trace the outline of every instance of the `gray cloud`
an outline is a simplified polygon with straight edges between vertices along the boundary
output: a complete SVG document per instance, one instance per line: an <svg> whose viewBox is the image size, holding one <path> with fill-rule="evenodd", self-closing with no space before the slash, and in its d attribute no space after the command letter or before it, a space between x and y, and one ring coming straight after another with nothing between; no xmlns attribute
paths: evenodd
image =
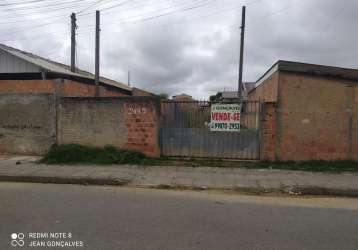
<svg viewBox="0 0 358 250"><path fill-rule="evenodd" d="M167 1L163 0L153 1L135 0L115 9L102 13L101 56L101 71L103 75L126 83L128 70L132 71L132 83L136 86L158 93L165 92L173 95L185 92L199 98L208 98L208 96L224 89L233 90L237 88L240 9L245 1L225 0L209 0L207 5L196 9L170 14L157 18L140 21L139 19L189 6L203 3L205 0L182 1L176 0ZM244 81L255 81L276 61L281 59L356 68L358 67L356 44L358 39L358 35L355 29L357 18L358 2L354 0L347 0L343 3L335 0L288 0L262 1L247 0L247 26L245 50ZM9 35L8 32L23 26L15 23L0 27L0 33L5 34L4 39L5 43L69 64L69 15L71 11L77 11L94 1L88 0L79 7L68 11L63 10L60 14L66 14L63 21L32 30L30 28L20 33ZM90 71L94 70L94 15L78 17L78 61L80 67ZM42 24L45 20L38 19L38 14L25 17L30 20L28 26ZM114 1L108 0L108 4L101 7L110 6Z"/></svg>

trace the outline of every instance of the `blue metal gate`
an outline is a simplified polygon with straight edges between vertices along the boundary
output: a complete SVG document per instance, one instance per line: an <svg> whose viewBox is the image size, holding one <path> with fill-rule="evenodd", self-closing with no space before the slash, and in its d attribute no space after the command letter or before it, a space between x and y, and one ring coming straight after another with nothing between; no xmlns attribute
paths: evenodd
<svg viewBox="0 0 358 250"><path fill-rule="evenodd" d="M242 103L241 116L241 128L239 132L233 132L211 131L209 127L211 118L211 102L203 101L180 102L170 101L164 101L161 105L161 128L160 132L162 156L175 157L193 157L233 159L248 159L252 160L259 159L260 155L260 102L256 101L249 101Z"/></svg>

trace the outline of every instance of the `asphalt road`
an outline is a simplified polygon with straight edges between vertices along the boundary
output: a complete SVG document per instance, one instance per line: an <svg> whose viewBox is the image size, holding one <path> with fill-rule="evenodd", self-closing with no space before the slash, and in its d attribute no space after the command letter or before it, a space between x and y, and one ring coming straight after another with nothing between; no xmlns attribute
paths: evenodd
<svg viewBox="0 0 358 250"><path fill-rule="evenodd" d="M114 187L10 183L0 183L0 249L156 249L236 249L286 249L343 250L358 249L358 199L338 198L301 198L279 197L261 197L200 192L137 189ZM10 243L16 244L21 243L18 237L13 242L11 236L14 232L24 240L24 247L12 247ZM40 244L60 244L57 248L44 248ZM60 247L76 243L79 247ZM29 244L41 246L29 247Z"/></svg>

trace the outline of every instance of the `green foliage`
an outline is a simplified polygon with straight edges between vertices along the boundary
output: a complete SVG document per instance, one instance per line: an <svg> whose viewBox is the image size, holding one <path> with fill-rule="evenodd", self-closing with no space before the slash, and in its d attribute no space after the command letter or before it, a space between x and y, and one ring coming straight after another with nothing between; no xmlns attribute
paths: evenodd
<svg viewBox="0 0 358 250"><path fill-rule="evenodd" d="M102 148L93 147L74 144L69 144L67 145L53 145L40 162L48 164L77 164L81 163L88 164L132 164L148 166L175 166L198 167L218 167L235 168L258 169L268 169L291 170L299 171L322 172L358 172L358 162L350 161L307 161L297 162L291 161L285 162L251 161L232 161L212 159L188 159L184 160L180 159L164 158L147 158L141 153L135 151L118 149L112 146L106 146Z"/></svg>
<svg viewBox="0 0 358 250"><path fill-rule="evenodd" d="M219 92L215 95L210 96L210 102L215 102L220 101L220 100L222 96L222 92Z"/></svg>
<svg viewBox="0 0 358 250"><path fill-rule="evenodd" d="M169 95L166 93L160 93L159 95L160 99L164 99L165 100L169 98Z"/></svg>
<svg viewBox="0 0 358 250"><path fill-rule="evenodd" d="M143 154L135 151L118 149L112 146L106 146L102 148L93 147L74 144L70 144L66 145L53 145L41 161L41 163L52 164L60 164L79 163L102 164L140 164L145 157Z"/></svg>

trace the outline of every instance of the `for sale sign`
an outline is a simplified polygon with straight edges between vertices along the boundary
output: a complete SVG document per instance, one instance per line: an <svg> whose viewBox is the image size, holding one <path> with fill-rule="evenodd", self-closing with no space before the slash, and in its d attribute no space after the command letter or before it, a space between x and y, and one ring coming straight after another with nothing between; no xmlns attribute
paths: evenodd
<svg viewBox="0 0 358 250"><path fill-rule="evenodd" d="M241 104L213 104L211 107L211 117L210 130L213 131L224 131L235 132L240 131L241 108Z"/></svg>

